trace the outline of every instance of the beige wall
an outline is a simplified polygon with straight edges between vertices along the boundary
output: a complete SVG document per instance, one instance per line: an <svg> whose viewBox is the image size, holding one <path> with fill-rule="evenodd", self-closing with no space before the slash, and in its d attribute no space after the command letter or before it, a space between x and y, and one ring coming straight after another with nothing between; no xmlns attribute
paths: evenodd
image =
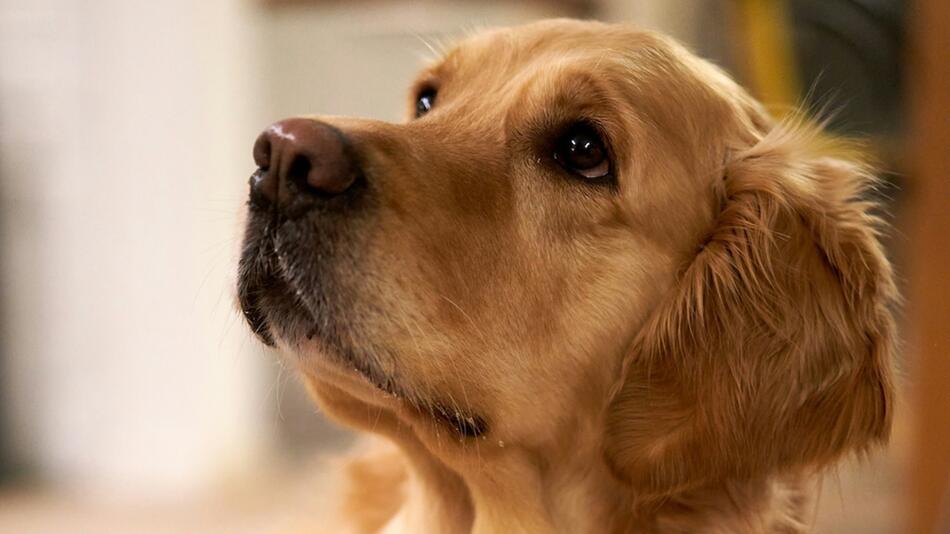
<svg viewBox="0 0 950 534"><path fill-rule="evenodd" d="M245 151L254 131L252 103L259 101L251 70L256 58L245 7L228 1L105 1L35 0L0 3L0 160L2 176L2 228L4 389L16 452L51 481L90 490L122 494L137 491L173 493L196 488L236 466L250 464L264 447L264 360L231 309L228 278L232 269L233 237L247 169Z"/></svg>

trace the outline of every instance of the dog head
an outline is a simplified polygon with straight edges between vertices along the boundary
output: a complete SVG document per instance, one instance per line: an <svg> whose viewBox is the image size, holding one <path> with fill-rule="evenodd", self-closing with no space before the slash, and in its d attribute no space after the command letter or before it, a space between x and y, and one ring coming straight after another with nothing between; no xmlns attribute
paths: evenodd
<svg viewBox="0 0 950 534"><path fill-rule="evenodd" d="M330 413L354 425L411 437L456 465L493 452L466 446L473 442L532 451L562 450L583 443L598 450L617 477L658 495L725 477L740 477L821 464L886 438L890 422L893 283L875 229L878 223L862 194L870 179L863 165L809 127L775 122L727 76L665 37L621 26L572 21L551 21L471 36L422 73L410 94L409 119L401 124L337 117L301 117L274 124L258 139L239 285L240 302L253 331L291 356Z"/></svg>

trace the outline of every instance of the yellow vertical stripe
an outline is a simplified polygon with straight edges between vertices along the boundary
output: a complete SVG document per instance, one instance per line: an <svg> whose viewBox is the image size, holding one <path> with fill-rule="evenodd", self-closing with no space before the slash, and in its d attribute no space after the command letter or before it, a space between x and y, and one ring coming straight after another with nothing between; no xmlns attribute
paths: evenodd
<svg viewBox="0 0 950 534"><path fill-rule="evenodd" d="M800 88L795 61L790 22L785 0L739 0L739 19L750 82L757 97L773 112L782 116L798 101Z"/></svg>

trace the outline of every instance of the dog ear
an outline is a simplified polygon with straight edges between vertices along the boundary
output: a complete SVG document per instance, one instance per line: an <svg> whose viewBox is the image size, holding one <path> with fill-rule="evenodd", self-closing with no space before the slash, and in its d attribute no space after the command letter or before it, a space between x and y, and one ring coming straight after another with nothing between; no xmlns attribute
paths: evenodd
<svg viewBox="0 0 950 534"><path fill-rule="evenodd" d="M888 438L893 401L892 366L895 333L890 308L896 298L891 270L878 238L879 219L872 213L876 205L862 196L873 181L867 169L834 142L823 138L816 127L777 125L750 147L734 153L717 188L720 210L712 232L635 341L622 381L608 409L605 454L615 474L636 485L643 495L661 496L725 479L747 479L790 470L824 467L850 451L860 452Z"/></svg>

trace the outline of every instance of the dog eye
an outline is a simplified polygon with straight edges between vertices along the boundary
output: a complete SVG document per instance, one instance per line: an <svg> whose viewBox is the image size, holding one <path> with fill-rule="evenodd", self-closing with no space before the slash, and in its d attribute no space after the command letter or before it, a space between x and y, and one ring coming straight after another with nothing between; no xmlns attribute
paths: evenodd
<svg viewBox="0 0 950 534"><path fill-rule="evenodd" d="M436 94L436 89L426 89L421 91L417 97L416 104L416 112L415 116L418 118L430 111L435 104Z"/></svg>
<svg viewBox="0 0 950 534"><path fill-rule="evenodd" d="M610 172L610 163L606 147L600 136L592 126L580 123L569 128L565 134L556 141L554 157L557 162L567 170L588 179L594 179L606 177Z"/></svg>

